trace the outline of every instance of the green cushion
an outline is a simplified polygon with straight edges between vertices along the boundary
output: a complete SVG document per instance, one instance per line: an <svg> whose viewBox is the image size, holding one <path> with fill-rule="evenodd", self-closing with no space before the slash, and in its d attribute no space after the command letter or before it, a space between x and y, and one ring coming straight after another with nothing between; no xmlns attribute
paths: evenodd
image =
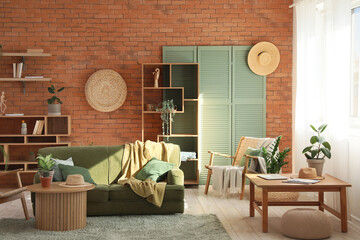
<svg viewBox="0 0 360 240"><path fill-rule="evenodd" d="M53 179L56 182L61 182L65 180L62 175L60 168L58 166L59 164L71 166L74 166L74 163L71 157L66 160L62 160L54 158L52 158L55 163L53 167L54 172Z"/></svg>
<svg viewBox="0 0 360 240"><path fill-rule="evenodd" d="M95 184L95 183L90 174L88 170L88 169L82 167L74 166L69 166L61 164L58 165L61 171L62 171L62 175L64 179L67 179L68 174L69 175L76 174L80 174L84 177L84 181L90 183Z"/></svg>
<svg viewBox="0 0 360 240"><path fill-rule="evenodd" d="M147 179L152 179L150 180L156 181L160 180L162 175L166 173L175 166L175 164L162 161L154 157L136 174L135 178L144 181Z"/></svg>
<svg viewBox="0 0 360 240"><path fill-rule="evenodd" d="M250 147L245 151L244 155L256 156L261 156L261 150L259 149L255 149ZM243 156L241 160L239 165L242 166L246 165L245 164L246 157L244 156ZM251 159L250 160L251 162ZM250 165L250 162L249 163Z"/></svg>

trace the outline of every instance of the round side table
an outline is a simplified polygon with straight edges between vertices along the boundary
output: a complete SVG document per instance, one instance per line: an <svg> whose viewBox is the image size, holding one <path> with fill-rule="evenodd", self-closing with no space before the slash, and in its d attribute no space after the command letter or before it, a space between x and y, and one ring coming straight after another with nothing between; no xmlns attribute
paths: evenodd
<svg viewBox="0 0 360 240"><path fill-rule="evenodd" d="M94 185L82 187L65 187L58 185L64 182L56 182L51 184L50 188L44 188L39 184L27 186L27 190L36 193L35 206L35 214L36 228L41 230L56 231L64 231L80 229L86 226L87 196L87 191L93 189Z"/></svg>

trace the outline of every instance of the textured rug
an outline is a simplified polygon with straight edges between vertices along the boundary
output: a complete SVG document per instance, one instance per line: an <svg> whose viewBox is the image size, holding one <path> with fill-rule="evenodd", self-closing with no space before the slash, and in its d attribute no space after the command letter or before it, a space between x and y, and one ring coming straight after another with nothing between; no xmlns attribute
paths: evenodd
<svg viewBox="0 0 360 240"><path fill-rule="evenodd" d="M222 240L230 238L216 215L198 215L176 214L174 215L144 215L93 217L87 217L87 225L84 229L71 231L59 232L43 231L35 229L35 221L33 218L27 222L25 219L0 219L0 239L12 240L15 239L40 240L57 239L62 240L67 239L87 239L85 240L100 239L114 240L121 239L183 239L187 240L196 239L207 239Z"/></svg>

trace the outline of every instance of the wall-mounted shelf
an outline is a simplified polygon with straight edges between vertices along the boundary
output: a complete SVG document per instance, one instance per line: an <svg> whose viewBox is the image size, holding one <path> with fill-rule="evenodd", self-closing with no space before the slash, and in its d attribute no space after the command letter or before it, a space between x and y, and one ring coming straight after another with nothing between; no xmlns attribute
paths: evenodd
<svg viewBox="0 0 360 240"><path fill-rule="evenodd" d="M14 57L18 56L23 57L46 57L53 56L49 53L30 53L24 52L16 53L10 52L12 53L8 52L4 52L3 54L2 52L2 56Z"/></svg>
<svg viewBox="0 0 360 240"><path fill-rule="evenodd" d="M50 81L53 79L51 78L0 78L0 81L14 81L12 82L20 81L24 82L39 81Z"/></svg>
<svg viewBox="0 0 360 240"><path fill-rule="evenodd" d="M22 57L23 67L23 71L25 68L25 57L48 57L53 56L49 53L36 53L30 52L32 53L25 52L21 52L17 53L13 52L3 52L2 55L4 57ZM0 81L9 81L13 82L20 81L22 82L23 89L23 93L25 96L26 90L26 86L25 82L42 81L50 81L53 79L49 78L0 78Z"/></svg>

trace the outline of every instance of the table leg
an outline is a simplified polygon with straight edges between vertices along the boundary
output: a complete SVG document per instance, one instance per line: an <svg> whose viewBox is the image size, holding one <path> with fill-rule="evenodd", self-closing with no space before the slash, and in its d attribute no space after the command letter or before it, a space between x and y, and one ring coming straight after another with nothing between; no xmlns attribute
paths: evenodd
<svg viewBox="0 0 360 240"><path fill-rule="evenodd" d="M268 189L266 188L262 188L262 225L263 231L264 233L268 232Z"/></svg>
<svg viewBox="0 0 360 240"><path fill-rule="evenodd" d="M346 187L341 187L340 190L340 196L341 214L341 228L342 232L346 232L348 231L347 222L347 208L346 191Z"/></svg>
<svg viewBox="0 0 360 240"><path fill-rule="evenodd" d="M250 206L249 210L250 208L250 217L254 217L255 213L254 205L255 193L254 188L254 184L250 181Z"/></svg>
<svg viewBox="0 0 360 240"><path fill-rule="evenodd" d="M321 208L321 204L324 204L324 192L318 192L318 199L320 206L319 206L319 210L324 212L324 208L322 206Z"/></svg>

